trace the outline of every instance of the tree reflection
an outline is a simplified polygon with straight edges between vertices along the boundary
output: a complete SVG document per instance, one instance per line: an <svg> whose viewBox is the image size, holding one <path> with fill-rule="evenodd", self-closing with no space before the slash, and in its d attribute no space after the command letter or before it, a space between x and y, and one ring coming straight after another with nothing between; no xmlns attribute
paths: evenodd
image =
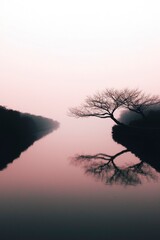
<svg viewBox="0 0 160 240"><path fill-rule="evenodd" d="M118 157L124 154L130 150L126 149L119 152L114 155L110 155L102 153L97 154L93 155L80 155L76 157L75 162L83 165L86 174L92 175L97 179L101 180L102 181L106 184L110 184L133 185L141 184L144 178L149 179L156 180L157 178L154 171L153 170L148 164L142 161L139 162L135 164L125 167L120 167L116 164L114 160L118 160Z"/></svg>
<svg viewBox="0 0 160 240"><path fill-rule="evenodd" d="M150 180L148 179L156 180L159 172L160 172L160 133L159 128L151 129L137 129L128 128L121 126L115 125L112 129L112 134L113 140L125 147L125 149L113 155L103 154L105 153L100 153L93 155L81 155L75 158L75 162L83 165L86 173L90 174L108 184L136 185L142 183L144 179ZM120 167L118 163L119 163L119 157L123 155L128 152L133 154L140 159L138 163L128 166ZM126 162L122 158L121 163Z"/></svg>

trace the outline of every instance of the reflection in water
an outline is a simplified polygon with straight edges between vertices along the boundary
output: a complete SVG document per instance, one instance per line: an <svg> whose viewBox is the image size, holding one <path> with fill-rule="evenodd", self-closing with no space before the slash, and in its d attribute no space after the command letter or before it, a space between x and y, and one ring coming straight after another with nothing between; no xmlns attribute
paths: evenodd
<svg viewBox="0 0 160 240"><path fill-rule="evenodd" d="M107 154L101 153L94 155L81 155L75 158L75 162L83 165L87 174L91 174L93 175L107 184L136 185L142 183L145 177L147 180L151 179L156 180L157 176L156 172L160 172L160 132L156 129L138 129L134 128L115 125L112 130L112 136L115 141L120 144L124 146L126 149L111 156ZM135 164L125 167L119 167L117 164L118 158L126 153L126 152L130 152L139 158L139 162Z"/></svg>
<svg viewBox="0 0 160 240"><path fill-rule="evenodd" d="M157 178L156 177L152 168L146 163L142 161L139 162L135 164L125 167L119 167L114 160L119 158L118 157L129 151L130 150L126 149L111 156L103 153L101 153L94 155L80 155L75 159L76 161L74 162L82 163L86 174L92 175L98 179L99 179L105 183L110 185L114 184L129 185L134 185L141 184L143 178L146 177L147 179L151 179L155 180ZM92 160L94 161L89 161Z"/></svg>
<svg viewBox="0 0 160 240"><path fill-rule="evenodd" d="M50 119L39 116L28 114L21 113L17 111L9 110L3 107L0 107L0 161L0 170L2 170L7 167L7 163L12 163L14 160L20 156L21 152L23 152L37 140L48 134L59 127L59 123Z"/></svg>

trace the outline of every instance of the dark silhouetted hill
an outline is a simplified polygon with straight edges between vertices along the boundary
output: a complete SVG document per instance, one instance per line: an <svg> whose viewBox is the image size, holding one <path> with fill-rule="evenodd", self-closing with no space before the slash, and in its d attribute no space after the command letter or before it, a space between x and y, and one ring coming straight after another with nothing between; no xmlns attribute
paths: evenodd
<svg viewBox="0 0 160 240"><path fill-rule="evenodd" d="M4 107L0 106L0 170L2 170L7 167L7 164L13 162L13 160L19 157L22 151L23 152L24 151L36 141L54 130L58 128L59 124L58 122L54 121L51 119L40 116L36 116L31 114L23 113L21 113L18 111L7 109Z"/></svg>

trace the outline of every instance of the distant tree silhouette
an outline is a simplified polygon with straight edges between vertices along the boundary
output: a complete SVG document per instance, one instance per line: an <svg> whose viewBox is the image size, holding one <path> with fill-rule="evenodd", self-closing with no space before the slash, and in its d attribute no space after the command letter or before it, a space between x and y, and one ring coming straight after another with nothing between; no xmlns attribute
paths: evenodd
<svg viewBox="0 0 160 240"><path fill-rule="evenodd" d="M111 89L107 89L101 93L97 93L91 97L87 97L84 104L79 107L71 108L70 111L70 115L78 118L81 117L89 117L91 116L105 119L108 118L112 119L116 124L121 125L125 125L125 124L118 120L115 116L115 112L119 109L126 109L130 111L134 112L138 114L144 119L145 119L145 113L148 108L155 105L160 104L160 99L158 96L154 96L146 95L141 91L137 89L131 90L127 89L119 90Z"/></svg>

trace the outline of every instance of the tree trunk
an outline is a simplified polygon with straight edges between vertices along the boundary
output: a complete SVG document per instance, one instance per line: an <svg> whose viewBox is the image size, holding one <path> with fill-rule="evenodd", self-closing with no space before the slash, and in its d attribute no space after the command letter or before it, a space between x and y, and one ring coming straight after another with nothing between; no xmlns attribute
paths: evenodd
<svg viewBox="0 0 160 240"><path fill-rule="evenodd" d="M118 125L123 126L127 126L127 125L123 123L118 121L113 115L111 115L111 119Z"/></svg>

